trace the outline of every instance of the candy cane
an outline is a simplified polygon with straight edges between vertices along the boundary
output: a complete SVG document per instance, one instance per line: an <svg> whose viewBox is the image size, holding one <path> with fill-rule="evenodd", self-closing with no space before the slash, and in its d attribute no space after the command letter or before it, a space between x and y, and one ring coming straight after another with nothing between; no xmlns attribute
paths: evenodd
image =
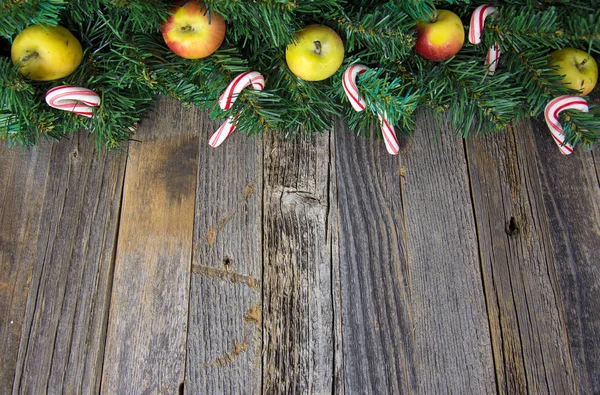
<svg viewBox="0 0 600 395"><path fill-rule="evenodd" d="M45 100L49 106L62 110L71 112L88 117L93 117L92 107L96 107L100 105L100 96L91 90L85 88L73 86L61 86L50 89L46 94Z"/></svg>
<svg viewBox="0 0 600 395"><path fill-rule="evenodd" d="M259 73L255 71L248 71L236 76L225 90L220 97L218 102L220 107L224 110L230 109L237 98L244 88L251 85L254 90L260 91L264 89L264 77ZM239 113L234 116L229 117L209 139L209 145L216 147L223 143L226 138L236 129L236 121L239 115Z"/></svg>
<svg viewBox="0 0 600 395"><path fill-rule="evenodd" d="M492 75L495 73L498 63L501 54L499 46L496 42L492 47L490 47L486 56L486 60L485 65L487 66L488 70L488 75Z"/></svg>
<svg viewBox="0 0 600 395"><path fill-rule="evenodd" d="M368 68L367 66L360 64L353 64L347 68L343 75L342 83L345 91L353 108L358 112L362 111L366 108L366 104L364 100L360 95L355 81L358 74L364 73Z"/></svg>
<svg viewBox="0 0 600 395"><path fill-rule="evenodd" d="M368 68L367 66L360 64L353 64L347 68L343 74L342 83L344 90L353 108L358 112L363 111L366 107L366 102L360 95L355 81L358 74L364 73ZM377 113L387 151L393 155L397 155L399 151L399 146L394 128L394 127L389 121L387 116L388 115L379 111Z"/></svg>
<svg viewBox="0 0 600 395"><path fill-rule="evenodd" d="M470 43L475 44L480 44L484 26L485 19L492 13L496 12L496 7L488 5L482 5L477 7L473 13L471 19L469 33L469 39Z"/></svg>
<svg viewBox="0 0 600 395"><path fill-rule="evenodd" d="M485 19L491 14L497 11L496 7L488 5L481 5L475 9L471 17L469 33L469 41L473 44L480 44L484 26ZM485 64L488 69L488 75L494 75L500 56L500 51L499 46L496 42L488 51Z"/></svg>
<svg viewBox="0 0 600 395"><path fill-rule="evenodd" d="M565 110L577 110L583 112L588 112L589 110L588 103L582 98L578 96L564 95L566 96L560 96L550 101L545 108L545 119L551 133L562 154L567 155L573 153L573 146L569 144L565 143L565 137L562 126L559 121L559 113Z"/></svg>

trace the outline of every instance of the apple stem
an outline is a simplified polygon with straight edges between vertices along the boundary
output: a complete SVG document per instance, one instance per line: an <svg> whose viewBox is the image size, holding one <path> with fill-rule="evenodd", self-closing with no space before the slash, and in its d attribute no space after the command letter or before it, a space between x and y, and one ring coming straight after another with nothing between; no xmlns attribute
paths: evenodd
<svg viewBox="0 0 600 395"><path fill-rule="evenodd" d="M430 22L433 23L437 22L438 16L438 15L437 11L435 11L432 16L432 20L431 18Z"/></svg>
<svg viewBox="0 0 600 395"><path fill-rule="evenodd" d="M583 60L579 65L579 69L587 63L588 59L587 58Z"/></svg>
<svg viewBox="0 0 600 395"><path fill-rule="evenodd" d="M316 54L320 54L321 52L321 45L320 41L314 41L315 47L315 52Z"/></svg>

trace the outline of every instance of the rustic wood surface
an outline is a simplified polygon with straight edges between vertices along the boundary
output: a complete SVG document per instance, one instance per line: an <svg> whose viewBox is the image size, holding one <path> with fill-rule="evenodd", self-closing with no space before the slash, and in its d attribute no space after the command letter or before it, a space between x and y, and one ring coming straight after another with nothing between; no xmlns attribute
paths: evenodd
<svg viewBox="0 0 600 395"><path fill-rule="evenodd" d="M217 150L207 146L207 137L219 126L203 112L163 99L156 110L143 121L125 152L99 151L84 133L60 142L43 141L30 151L0 145L0 393L208 394L267 393L361 394L528 393L592 394L600 392L600 153L579 148L569 157L561 155L541 121L525 120L498 135L462 140L424 114L420 116L413 138L403 138L400 155L388 156L382 142L355 136L337 119L333 130L310 139L287 140L273 134L250 138L235 133Z"/></svg>

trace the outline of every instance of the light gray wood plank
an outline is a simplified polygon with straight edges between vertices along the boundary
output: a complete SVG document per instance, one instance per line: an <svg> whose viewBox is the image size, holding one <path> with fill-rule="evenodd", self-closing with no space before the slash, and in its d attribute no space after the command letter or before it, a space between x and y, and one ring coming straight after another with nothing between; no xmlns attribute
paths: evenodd
<svg viewBox="0 0 600 395"><path fill-rule="evenodd" d="M124 186L121 220L119 229L115 268L101 390L105 394L148 393L177 393L184 380L185 371L188 312L198 148L197 124L202 115L200 111L184 109L181 104L171 100L161 100L155 112L142 122L135 137L142 142L130 144Z"/></svg>
<svg viewBox="0 0 600 395"><path fill-rule="evenodd" d="M574 153L568 156L560 154L544 123L534 120L533 127L535 146L539 162L538 167L546 210L548 215L553 252L556 264L555 270L558 277L558 291L562 297L562 304L564 309L572 358L575 369L575 380L580 393L600 393L600 311L597 304L600 299L600 192L597 147L594 154L577 146Z"/></svg>
<svg viewBox="0 0 600 395"><path fill-rule="evenodd" d="M76 134L71 139L53 143L42 209L37 213L40 217L39 235L34 243L36 251L13 389L14 393L88 393L99 391L108 308L112 278L113 258L125 160L125 155L114 152L95 151L93 138L85 138L83 134Z"/></svg>
<svg viewBox="0 0 600 395"><path fill-rule="evenodd" d="M490 393L496 391L492 350L475 226L463 140L445 127L425 116L419 116L412 143L401 156L401 176L402 204L406 240L407 270L413 327L415 368L417 379L417 392L422 393Z"/></svg>
<svg viewBox="0 0 600 395"><path fill-rule="evenodd" d="M337 122L335 131L338 181L340 278L341 290L344 377L345 387L348 393L408 393L417 391L417 382L412 313L410 301L410 271L407 265L405 234L403 227L402 198L400 188L401 174L398 157L387 154L383 141L356 137L343 122Z"/></svg>
<svg viewBox="0 0 600 395"><path fill-rule="evenodd" d="M270 135L264 137L265 167L264 177L263 222L264 229L263 282L263 391L267 393L327 393L332 391L335 352L333 303L332 298L332 240L331 233L336 231L330 217L329 183L334 182L331 178L331 148L330 133L307 140L302 138L291 141Z"/></svg>
<svg viewBox="0 0 600 395"><path fill-rule="evenodd" d="M37 148L20 150L19 147L8 148L5 142L0 143L0 218L0 347L2 354L0 361L0 393L7 394L12 391L27 301L37 249L44 247L37 244L43 205L52 149L52 143L42 142Z"/></svg>
<svg viewBox="0 0 600 395"><path fill-rule="evenodd" d="M210 147L207 142L208 136L218 128L219 123L210 121L205 114L199 124L200 140L194 238L194 254L191 283L187 365L185 392L192 394L255 394L261 392L262 364L262 184L263 165L262 140L234 133L217 149Z"/></svg>
<svg viewBox="0 0 600 395"><path fill-rule="evenodd" d="M543 166L536 157L530 121L526 120L500 134L468 140L468 155L484 279L499 392L504 393L575 393L576 387L559 287L557 283L556 263L552 251L549 224L545 209L538 171Z"/></svg>

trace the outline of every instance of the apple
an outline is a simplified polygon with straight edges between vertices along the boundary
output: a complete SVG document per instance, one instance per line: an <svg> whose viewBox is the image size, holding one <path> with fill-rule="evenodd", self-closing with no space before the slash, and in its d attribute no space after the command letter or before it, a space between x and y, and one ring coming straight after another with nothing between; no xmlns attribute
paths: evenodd
<svg viewBox="0 0 600 395"><path fill-rule="evenodd" d="M344 58L344 45L340 37L335 31L324 25L310 25L295 33L297 39L286 48L286 61L289 68L295 75L304 80L309 81L320 81L330 77L338 70L342 63Z"/></svg>
<svg viewBox="0 0 600 395"><path fill-rule="evenodd" d="M82 60L82 48L80 42L65 27L58 26L32 25L20 32L15 38L11 47L11 56L13 63L20 65L19 72L26 78L37 81L48 81L63 78L69 75L78 67Z"/></svg>
<svg viewBox="0 0 600 395"><path fill-rule="evenodd" d="M563 76L561 84L566 87L578 91L580 96L584 96L590 93L594 88L598 79L598 66L595 60L584 51L577 49L567 47L560 50L553 51L550 55L550 65L559 67L553 71L557 74Z"/></svg>
<svg viewBox="0 0 600 395"><path fill-rule="evenodd" d="M434 61L443 61L448 59L457 54L463 46L465 37L463 24L460 18L453 12L446 10L438 10L434 13L433 20L427 21L420 21L415 26L417 33L417 37L415 45L415 49L421 56Z"/></svg>
<svg viewBox="0 0 600 395"><path fill-rule="evenodd" d="M216 51L221 45L225 37L226 25L223 17L215 12L208 12L206 7L197 0L186 1L181 2L170 10L170 14L167 19L162 25L161 31L165 42L171 51L183 58L192 59L198 59L207 57Z"/></svg>

